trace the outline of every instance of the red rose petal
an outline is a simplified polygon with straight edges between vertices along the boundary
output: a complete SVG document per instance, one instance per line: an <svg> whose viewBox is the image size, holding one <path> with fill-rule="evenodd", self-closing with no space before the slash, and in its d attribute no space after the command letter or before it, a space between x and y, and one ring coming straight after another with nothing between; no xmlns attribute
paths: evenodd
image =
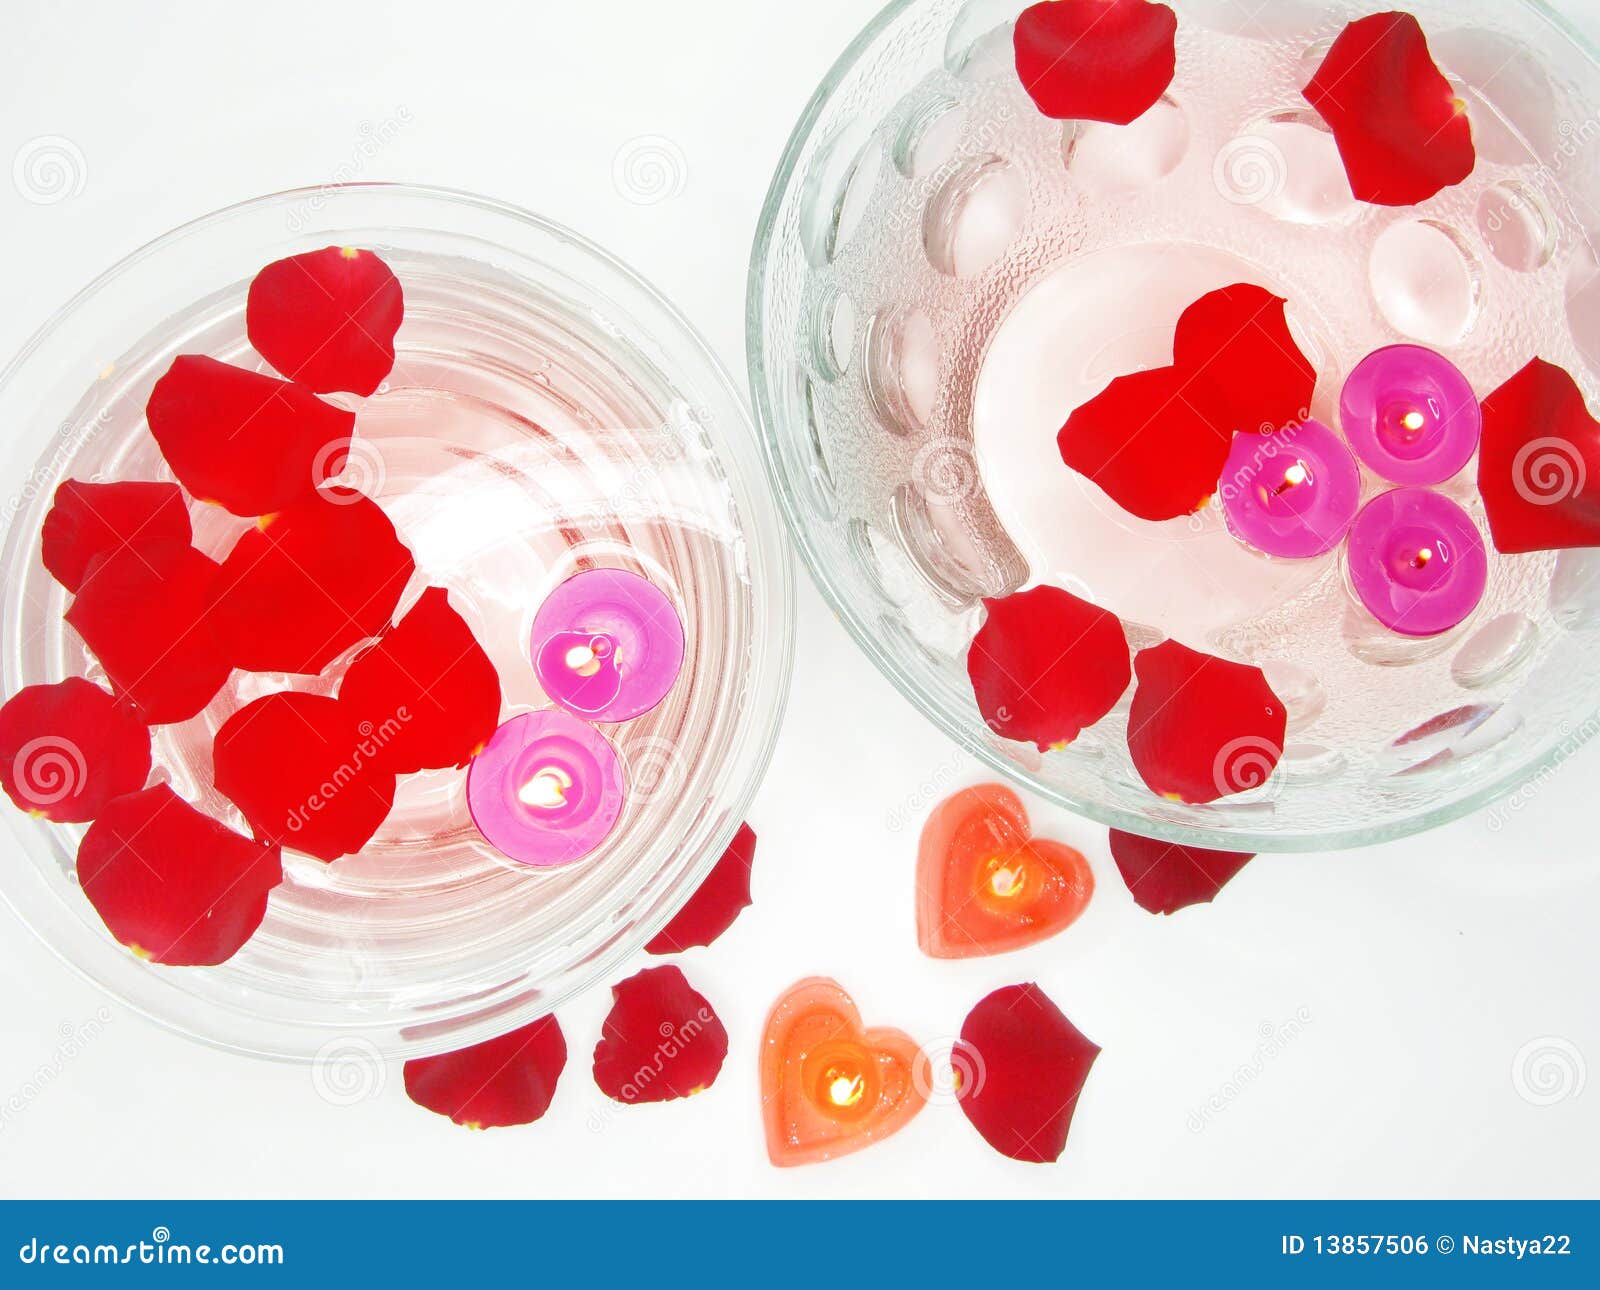
<svg viewBox="0 0 1600 1290"><path fill-rule="evenodd" d="M1600 546L1600 422L1591 416L1581 390L1566 370L1537 358L1483 401L1483 427L1478 482L1495 547L1505 554Z"/></svg>
<svg viewBox="0 0 1600 1290"><path fill-rule="evenodd" d="M464 766L488 740L498 725L502 693L497 672L465 621L450 606L446 591L430 587L402 620L352 663L340 687L340 702L367 726L380 746L379 758L394 774Z"/></svg>
<svg viewBox="0 0 1600 1290"><path fill-rule="evenodd" d="M1001 1154L1028 1163L1054 1163L1064 1151L1078 1096L1101 1049L1079 1032L1037 985L1025 984L1001 988L980 1001L964 1021L957 1058L963 1075L958 1104L984 1139Z"/></svg>
<svg viewBox="0 0 1600 1290"><path fill-rule="evenodd" d="M173 966L211 966L230 959L258 928L264 916L269 892L283 880L279 848L243 837L177 797L169 786L162 784L112 800L86 832L77 855L79 886L117 940L150 961Z"/></svg>
<svg viewBox="0 0 1600 1290"><path fill-rule="evenodd" d="M1201 510L1215 493L1231 445L1232 429L1228 423L1211 419L1204 406L1204 393L1190 375L1173 366L1116 378L1103 392L1073 412L1057 437L1062 461L1100 487L1114 501L1133 515L1153 522L1176 518Z"/></svg>
<svg viewBox="0 0 1600 1290"><path fill-rule="evenodd" d="M271 514L299 502L344 467L343 444L351 438L355 415L319 400L306 388L201 356L181 355L154 387L147 406L147 420L167 462L186 490L198 500L215 502L236 515L250 517Z"/></svg>
<svg viewBox="0 0 1600 1290"><path fill-rule="evenodd" d="M414 1103L473 1130L529 1124L541 1118L548 1109L567 1058L566 1042L554 1016L547 1016L506 1035L454 1052L405 1062L403 1074L407 1095Z"/></svg>
<svg viewBox="0 0 1600 1290"><path fill-rule="evenodd" d="M1171 640L1137 654L1134 665L1138 683L1129 717L1129 746L1136 769L1154 793L1173 799L1198 805L1259 787L1269 779L1283 754L1287 710L1271 689L1260 669L1200 653Z"/></svg>
<svg viewBox="0 0 1600 1290"><path fill-rule="evenodd" d="M224 684L232 668L214 631L210 611L212 588L220 566L184 542L161 540L128 544L97 559L90 567L84 586L64 616L104 667L115 694L130 700L149 724L167 724L187 720L203 710Z"/></svg>
<svg viewBox="0 0 1600 1290"><path fill-rule="evenodd" d="M757 837L748 824L742 824L729 846L705 880L667 925L646 946L647 953L660 955L680 953L694 947L708 946L730 927L743 909L751 904L750 882Z"/></svg>
<svg viewBox="0 0 1600 1290"><path fill-rule="evenodd" d="M967 665L980 711L991 728L1004 738L1035 744L1042 750L1069 744L1086 728L1103 718L1118 702L1131 680L1130 652L1120 621L1112 614L1055 587L1043 586L1011 596L983 601L988 614L969 650Z"/></svg>
<svg viewBox="0 0 1600 1290"><path fill-rule="evenodd" d="M395 360L394 337L403 317L403 296L400 284L385 262L375 253L351 247L330 247L272 262L257 274L248 292L246 323L250 342L279 372L317 392L346 391L365 396L373 393L390 372Z"/></svg>
<svg viewBox="0 0 1600 1290"><path fill-rule="evenodd" d="M154 482L88 483L70 479L59 486L42 527L42 561L49 572L70 591L78 592L92 561L136 541L172 540L188 546L192 533L188 510L181 490L175 484Z"/></svg>
<svg viewBox="0 0 1600 1290"><path fill-rule="evenodd" d="M1177 18L1171 7L1142 0L1047 0L1021 12L1013 32L1016 64L1021 83L1042 113L1056 119L1089 119L1124 125L1134 121L1156 103L1170 86L1175 74Z"/></svg>
<svg viewBox="0 0 1600 1290"><path fill-rule="evenodd" d="M82 678L71 678L57 684L26 687L0 707L0 783L17 807L59 823L92 821L111 799L137 791L145 784L152 762L150 730L128 704L120 703L102 688Z"/></svg>
<svg viewBox="0 0 1600 1290"><path fill-rule="evenodd" d="M1255 854L1189 847L1114 830L1110 834L1110 852L1138 906L1153 914L1169 915L1189 906L1211 902Z"/></svg>
<svg viewBox="0 0 1600 1290"><path fill-rule="evenodd" d="M603 1035L594 1051L593 1068L595 1083L609 1098L628 1104L665 1101L691 1096L710 1087L718 1077L728 1050L728 1035L708 1001L691 987L677 966L668 965L644 970L612 988L614 1004L603 1025Z"/></svg>
<svg viewBox="0 0 1600 1290"><path fill-rule="evenodd" d="M1466 106L1433 61L1424 32L1414 16L1400 11L1372 15L1349 24L1334 43L1303 94L1330 127L1342 157L1354 196L1365 202L1389 206L1413 206L1468 178L1477 159Z"/></svg>
<svg viewBox="0 0 1600 1290"><path fill-rule="evenodd" d="M268 519L241 537L226 559L217 582L215 627L235 665L251 671L317 674L344 651L384 630L416 566L379 505L351 490L333 488Z"/></svg>
<svg viewBox="0 0 1600 1290"><path fill-rule="evenodd" d="M393 804L394 775L379 764L375 735L361 732L354 715L335 699L298 692L270 693L237 711L216 733L213 752L215 785L245 816L256 836L327 861L361 851L386 818Z"/></svg>
<svg viewBox="0 0 1600 1290"><path fill-rule="evenodd" d="M1175 366L1194 379L1187 400L1201 407L1208 421L1232 431L1266 433L1308 420L1316 379L1315 369L1294 341L1287 324L1284 299L1258 286L1241 283L1208 294L1186 309L1177 326L1174 349Z"/></svg>

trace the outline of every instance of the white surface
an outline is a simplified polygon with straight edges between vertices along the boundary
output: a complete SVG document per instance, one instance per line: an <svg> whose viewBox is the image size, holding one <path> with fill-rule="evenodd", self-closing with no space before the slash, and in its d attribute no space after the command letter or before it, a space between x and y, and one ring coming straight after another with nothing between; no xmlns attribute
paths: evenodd
<svg viewBox="0 0 1600 1290"><path fill-rule="evenodd" d="M797 699L752 820L760 834L754 905L723 940L683 962L728 1025L733 1051L714 1089L683 1104L613 1109L586 1070L608 998L601 990L560 1015L573 1055L548 1118L529 1128L472 1135L409 1104L395 1068L374 1095L344 1107L326 1100L309 1070L226 1057L160 1031L100 997L12 919L0 913L0 1195L250 1196L1511 1195L1600 1195L1599 867L1593 790L1600 749L1580 754L1520 810L1469 820L1425 838L1353 854L1260 859L1212 907L1160 921L1137 911L1116 877L1101 828L1040 807L1036 827L1085 849L1101 887L1082 923L1045 947L1004 959L940 966L917 953L911 919L915 832L932 802L978 774L868 667L802 578ZM337 178L425 180L495 194L574 225L625 257L674 298L741 377L745 259L767 180L794 119L823 72L876 7L875 0L528 3L43 5L11 6L0 52L0 161L40 136L64 136L82 154L81 192L38 205L0 177L0 351L11 354L58 303L118 256L191 216L258 193ZM1019 1166L992 1153L953 1107L932 1107L895 1139L832 1165L780 1172L764 1161L754 1074L759 1025L773 998L795 978L830 973L854 992L869 1022L901 1025L929 1045L956 1034L969 1006L995 986L1034 979L1105 1049L1081 1101L1066 1158L1056 1167ZM613 180L618 151L643 135L664 138L675 196L640 205ZM1554 1042L1557 1102L1539 1106L1520 1094L1513 1064L1527 1043Z"/></svg>

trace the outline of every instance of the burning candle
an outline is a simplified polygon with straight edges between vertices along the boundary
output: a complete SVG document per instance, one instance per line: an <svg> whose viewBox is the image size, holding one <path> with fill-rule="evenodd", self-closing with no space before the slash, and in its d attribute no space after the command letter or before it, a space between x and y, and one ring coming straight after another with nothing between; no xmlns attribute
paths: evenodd
<svg viewBox="0 0 1600 1290"><path fill-rule="evenodd" d="M1375 351L1359 364L1346 383L1341 398L1341 416L1345 436L1360 460L1385 479L1401 485L1430 485L1444 482L1464 468L1477 449L1482 429L1481 406L1469 382L1453 363L1431 350L1416 345L1396 345Z"/></svg>
<svg viewBox="0 0 1600 1290"><path fill-rule="evenodd" d="M1348 558L1351 585L1358 598L1382 625L1407 637L1435 636L1461 623L1478 607L1487 586L1488 562L1485 544L1475 524L1459 505L1436 491L1403 487L1378 496L1364 507L1351 530Z"/></svg>
<svg viewBox="0 0 1600 1290"><path fill-rule="evenodd" d="M1223 513L1229 530L1239 539L1270 555L1292 558L1316 557L1339 546L1360 506L1360 476L1354 457L1333 431L1317 421L1308 421L1267 434L1241 433L1234 437L1221 485Z"/></svg>
<svg viewBox="0 0 1600 1290"><path fill-rule="evenodd" d="M467 782L468 809L479 832L501 853L520 863L541 867L563 865L592 853L612 832L625 800L623 773L618 753L599 731L562 710L550 709L520 715L501 725L469 766Z"/></svg>
<svg viewBox="0 0 1600 1290"><path fill-rule="evenodd" d="M538 681L552 701L585 720L610 723L626 721L652 709L667 695L683 666L684 636L682 621L667 596L646 578L620 569L598 569L580 573L566 580L546 599L536 614L531 635L531 650Z"/></svg>

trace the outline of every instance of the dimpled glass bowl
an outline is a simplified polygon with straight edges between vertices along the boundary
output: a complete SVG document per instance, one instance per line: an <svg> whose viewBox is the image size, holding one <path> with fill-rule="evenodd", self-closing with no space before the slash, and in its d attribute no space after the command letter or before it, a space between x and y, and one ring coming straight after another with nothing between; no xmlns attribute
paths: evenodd
<svg viewBox="0 0 1600 1290"><path fill-rule="evenodd" d="M1600 74L1592 49L1541 3L1423 0L1411 5L1471 115L1480 161L1469 181L1412 210L1361 207L1352 200L1331 137L1299 93L1346 21L1393 6L1315 1L1170 0L1179 17L1179 72L1166 98L1128 128L1045 120L1017 83L1010 44L1017 0L902 0L885 8L840 59L803 113L773 182L756 241L748 304L748 356L768 467L812 576L869 657L935 723L997 771L1063 805L1114 826L1183 842L1244 850L1312 850L1365 844L1425 829L1498 799L1570 756L1597 728L1600 561L1593 551L1495 558L1485 603L1461 628L1420 643L1385 633L1352 601L1341 556L1270 562L1231 540L1216 508L1159 526L1132 519L1061 463L1053 441L1065 417L1117 375L1169 362L1173 322L1189 302L1232 281L1253 280L1290 299L1290 322L1321 375L1311 414L1335 427L1343 379L1370 350L1407 340L1441 349L1485 395L1537 354L1570 370L1593 401L1600 387L1600 281L1592 242L1600 210ZM1135 649L1167 638L1262 667L1290 711L1288 746L1277 775L1251 791L1205 807L1162 801L1143 787L1125 751L1128 699L1070 748L1047 753L997 738L979 716L965 669L966 649L983 617L980 601L1044 582L1064 587L1120 614ZM1473 464L1444 486L1484 526ZM1368 474L1365 496L1387 487Z"/></svg>
<svg viewBox="0 0 1600 1290"><path fill-rule="evenodd" d="M766 765L787 686L793 608L790 563L742 401L715 359L676 310L615 260L570 232L510 206L458 193L377 184L290 192L236 206L181 228L122 261L64 308L29 344L0 381L0 413L8 427L3 658L5 690L99 669L61 617L70 597L41 568L38 533L61 479L170 478L143 423L148 390L178 352L196 352L259 367L244 338L243 302L251 276L272 259L336 243L379 250L399 275L408 303L393 374L371 399L353 400L358 435L342 480L380 501L418 560L400 612L428 585L445 586L499 669L508 715L545 706L526 649L534 610L551 590L580 567L623 567L648 576L674 600L689 640L683 674L662 705L631 722L605 728L624 761L631 793L616 830L596 854L559 870L536 872L502 859L470 826L462 770L406 777L389 820L363 853L327 865L289 851L263 927L231 962L212 970L151 967L114 942L74 883L74 851L82 832L5 812L23 845L0 873L0 893L64 959L141 1011L176 1029L228 1048L282 1058L414 1056L477 1042L536 1018L610 973L678 909L731 840ZM228 714L260 694L287 687L331 693L347 658L316 679L237 674L198 719L157 731L155 776L237 828L243 823L210 783L210 737ZM214 507L195 506L196 543L224 552L242 525Z"/></svg>

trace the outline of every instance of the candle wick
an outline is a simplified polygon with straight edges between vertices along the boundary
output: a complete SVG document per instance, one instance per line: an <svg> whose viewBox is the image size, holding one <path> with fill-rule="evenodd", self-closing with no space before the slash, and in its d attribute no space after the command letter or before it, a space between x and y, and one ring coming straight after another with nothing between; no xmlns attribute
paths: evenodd
<svg viewBox="0 0 1600 1290"><path fill-rule="evenodd" d="M1298 462L1285 471L1284 481L1273 491L1273 497L1280 496L1292 488L1305 482L1309 478L1309 473L1303 462Z"/></svg>
<svg viewBox="0 0 1600 1290"><path fill-rule="evenodd" d="M524 805L541 809L554 809L566 805L566 794L573 786L573 779L559 767L552 766L541 769L517 791L517 797Z"/></svg>
<svg viewBox="0 0 1600 1290"><path fill-rule="evenodd" d="M1411 566L1416 569L1420 570L1426 567L1433 557L1433 551L1429 548L1423 548L1416 553L1411 562Z"/></svg>

